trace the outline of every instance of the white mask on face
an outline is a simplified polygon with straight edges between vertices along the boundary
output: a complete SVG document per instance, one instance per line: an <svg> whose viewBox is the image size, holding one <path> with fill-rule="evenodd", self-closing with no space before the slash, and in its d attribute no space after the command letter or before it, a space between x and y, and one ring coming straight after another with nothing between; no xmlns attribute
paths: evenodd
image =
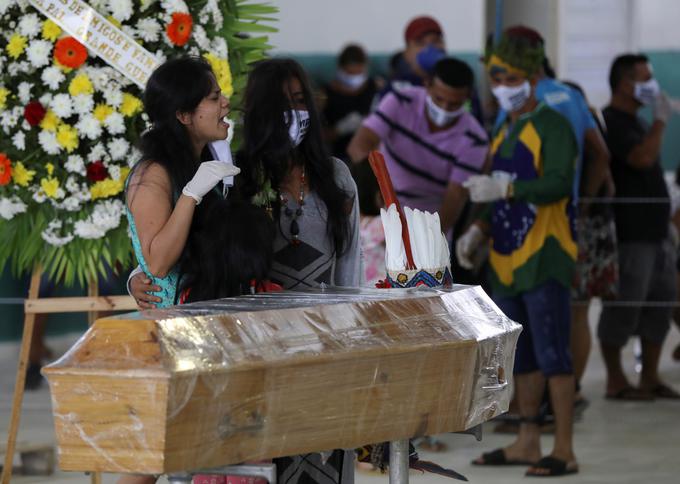
<svg viewBox="0 0 680 484"><path fill-rule="evenodd" d="M643 82L635 82L634 95L635 99L644 105L648 105L652 103L657 96L659 95L660 91L660 87L657 80L654 78L652 78L647 81Z"/></svg>
<svg viewBox="0 0 680 484"><path fill-rule="evenodd" d="M350 74L342 70L338 70L336 75L338 80L347 87L351 89L357 89L363 85L366 81L368 77L367 73L354 74Z"/></svg>
<svg viewBox="0 0 680 484"><path fill-rule="evenodd" d="M289 128L289 136L294 147L297 147L302 141L310 125L310 118L308 110L291 110L284 113L284 120Z"/></svg>
<svg viewBox="0 0 680 484"><path fill-rule="evenodd" d="M464 105L454 111L447 111L436 105L429 93L426 98L426 108L429 119L438 127L442 127L447 125L466 111L465 107Z"/></svg>
<svg viewBox="0 0 680 484"><path fill-rule="evenodd" d="M503 85L499 85L493 88L492 91L502 109L509 113L521 109L529 98L531 94L531 86L528 80L527 80L519 86L511 87Z"/></svg>

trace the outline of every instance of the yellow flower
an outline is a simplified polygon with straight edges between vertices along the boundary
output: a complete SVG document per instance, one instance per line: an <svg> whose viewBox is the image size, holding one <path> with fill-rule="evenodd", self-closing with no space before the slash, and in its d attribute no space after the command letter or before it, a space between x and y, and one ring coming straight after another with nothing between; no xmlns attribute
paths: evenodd
<svg viewBox="0 0 680 484"><path fill-rule="evenodd" d="M52 110L48 109L43 119L40 124L40 127L44 130L52 132L55 132L60 122L60 120Z"/></svg>
<svg viewBox="0 0 680 484"><path fill-rule="evenodd" d="M48 163L46 164L46 168L48 175L48 176L52 177L54 170L54 166L52 163Z"/></svg>
<svg viewBox="0 0 680 484"><path fill-rule="evenodd" d="M11 58L16 59L24 52L27 42L27 38L15 33L10 39L6 47L6 50Z"/></svg>
<svg viewBox="0 0 680 484"><path fill-rule="evenodd" d="M49 177L47 178L42 178L40 181L40 185L46 196L51 198L55 198L58 190L60 186L59 181L55 178Z"/></svg>
<svg viewBox="0 0 680 484"><path fill-rule="evenodd" d="M122 102L120 107L120 111L124 116L129 117L133 116L142 110L143 106L142 101L138 98L128 93L124 93Z"/></svg>
<svg viewBox="0 0 680 484"><path fill-rule="evenodd" d="M57 129L56 139L59 144L69 153L75 150L78 146L79 142L78 137L78 133L77 129L67 124L61 124Z"/></svg>
<svg viewBox="0 0 680 484"><path fill-rule="evenodd" d="M98 104L95 108L93 113L94 117L102 123L115 111L111 106L104 104Z"/></svg>
<svg viewBox="0 0 680 484"><path fill-rule="evenodd" d="M31 182L36 172L33 170L29 170L24 166L22 162L16 162L13 167L12 174L12 178L15 184L25 187Z"/></svg>
<svg viewBox="0 0 680 484"><path fill-rule="evenodd" d="M0 110L4 109L6 106L6 101L9 95L10 91L4 87L0 87Z"/></svg>
<svg viewBox="0 0 680 484"><path fill-rule="evenodd" d="M114 180L109 178L96 182L90 187L90 191L92 200L114 196L123 191L124 185L124 178L121 176L119 180Z"/></svg>
<svg viewBox="0 0 680 484"><path fill-rule="evenodd" d="M230 97L233 93L232 77L230 67L227 59L220 58L211 53L204 54L205 59L209 62L216 77L217 83L225 96Z"/></svg>
<svg viewBox="0 0 680 484"><path fill-rule="evenodd" d="M48 19L43 23L42 32L42 37L47 40L54 42L61 34L62 30L57 24L52 21Z"/></svg>
<svg viewBox="0 0 680 484"><path fill-rule="evenodd" d="M70 96L76 96L82 94L92 94L94 90L93 86L90 80L86 74L82 73L74 77L70 83L68 88Z"/></svg>

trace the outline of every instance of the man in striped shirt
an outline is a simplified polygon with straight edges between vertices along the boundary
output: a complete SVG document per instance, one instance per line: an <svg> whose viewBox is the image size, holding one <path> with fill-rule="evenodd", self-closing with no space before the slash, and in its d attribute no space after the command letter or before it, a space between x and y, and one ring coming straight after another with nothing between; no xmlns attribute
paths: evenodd
<svg viewBox="0 0 680 484"><path fill-rule="evenodd" d="M482 173L487 154L488 146L487 134L475 118L464 109L471 92L474 80L473 72L465 62L452 58L445 58L436 64L432 78L425 87L413 87L391 92L384 97L376 111L367 118L350 143L348 153L354 162L362 162L371 150L378 149L383 153L396 192L402 206L439 213L444 233L450 234L468 198L467 191L462 185L471 175Z"/></svg>

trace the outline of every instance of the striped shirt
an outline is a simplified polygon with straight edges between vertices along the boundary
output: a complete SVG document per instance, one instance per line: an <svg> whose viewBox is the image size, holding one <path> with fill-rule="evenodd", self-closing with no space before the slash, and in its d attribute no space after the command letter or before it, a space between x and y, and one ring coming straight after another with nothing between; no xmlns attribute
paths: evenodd
<svg viewBox="0 0 680 484"><path fill-rule="evenodd" d="M435 212L440 210L446 188L451 182L461 184L470 176L481 173L487 155L488 143L487 133L470 113L463 113L452 127L439 131L431 131L425 112L426 89L421 87L411 87L391 92L384 97L377 110L364 121L363 125L375 133L381 140L380 150L383 154L399 201L404 206Z"/></svg>

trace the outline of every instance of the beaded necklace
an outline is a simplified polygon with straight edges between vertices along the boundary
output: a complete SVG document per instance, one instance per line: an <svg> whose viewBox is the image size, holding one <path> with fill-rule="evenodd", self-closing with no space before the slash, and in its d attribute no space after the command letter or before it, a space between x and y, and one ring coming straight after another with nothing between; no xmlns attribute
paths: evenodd
<svg viewBox="0 0 680 484"><path fill-rule="evenodd" d="M291 238L290 244L293 246L299 246L300 242L299 238L300 230L298 219L303 213L303 207L305 204L305 192L306 178L305 169L303 165L301 172L300 183L300 187L297 201L298 207L294 210L288 206L288 199L281 193L279 194L280 200L284 208L284 212L285 216L291 218L290 230Z"/></svg>

